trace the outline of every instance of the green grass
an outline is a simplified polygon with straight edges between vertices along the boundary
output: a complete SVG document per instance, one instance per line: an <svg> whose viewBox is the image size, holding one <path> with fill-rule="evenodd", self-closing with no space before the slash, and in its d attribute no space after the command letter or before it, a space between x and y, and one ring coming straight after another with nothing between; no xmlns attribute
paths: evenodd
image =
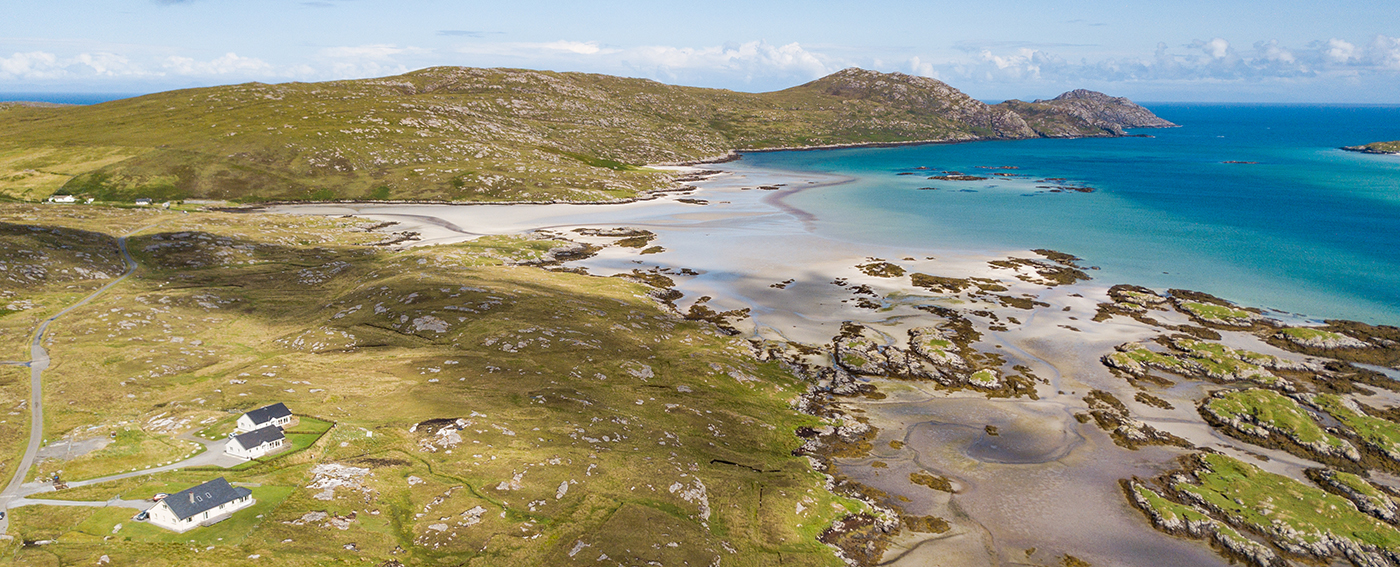
<svg viewBox="0 0 1400 567"><path fill-rule="evenodd" d="M204 428L194 433L194 435L210 441L215 441L223 439L227 437L236 430L237 424L237 420L241 417L242 413L232 413L225 417L221 418Z"/></svg>
<svg viewBox="0 0 1400 567"><path fill-rule="evenodd" d="M251 507L238 511L229 518L213 525L192 530L181 534L169 531L146 522L132 522L128 519L121 533L131 538L133 542L152 543L192 543L196 545L235 545L241 542L294 492L296 487L280 486L256 486L251 488L256 503ZM110 525L107 530L110 534Z"/></svg>
<svg viewBox="0 0 1400 567"><path fill-rule="evenodd" d="M1302 340L1320 340L1324 341L1339 340L1346 338L1343 334L1314 328L1300 327L1291 327L1280 330L1280 332L1288 336Z"/></svg>
<svg viewBox="0 0 1400 567"><path fill-rule="evenodd" d="M1172 489L1197 496L1209 506L1255 530L1298 542L1313 543L1319 541L1318 533L1329 533L1336 537L1366 543L1390 551L1400 550L1400 534L1395 528L1359 511L1346 499L1284 476L1264 471L1254 466L1220 454L1202 454L1201 458L1206 468L1198 472L1199 484L1179 482L1173 485ZM1281 528L1292 530L1287 536Z"/></svg>
<svg viewBox="0 0 1400 567"><path fill-rule="evenodd" d="M307 416L299 416L300 422L293 428L284 431L289 448L272 455L254 459L229 468L229 470L246 470L261 465L278 461L296 454L310 447L334 427L334 423Z"/></svg>
<svg viewBox="0 0 1400 567"><path fill-rule="evenodd" d="M724 542L735 549L732 563L816 565L841 564L815 536L858 504L825 491L823 477L793 453L800 441L792 431L823 423L793 410L790 402L807 386L776 363L750 359L748 348L707 325L672 316L647 297L650 287L630 281L507 265L503 258L532 258L558 244L514 237L394 252L361 246L380 237L355 230L367 221L197 212L176 214L89 207L26 222L47 227L63 225L104 234L158 217L166 222L130 242L142 266L135 276L54 324L53 365L45 374L50 436L140 428L221 436L237 412L280 400L298 412L338 423L317 443L309 441L327 425L308 418L288 436L303 449L242 470L176 472L73 489L59 497L70 499L145 498L226 474L230 481L297 488L238 545L220 543L208 552L183 546L160 547L170 563L235 563L260 552L266 564L312 564L368 558L379 564L393 558L412 564L557 565L579 538L589 538L590 550L620 558L628 550L657 550L653 559L674 565ZM107 553L115 564L136 562L150 550L127 526L112 541L86 540L19 552L18 563L39 552L75 565ZM337 489L329 500L316 499L313 468L326 463L369 468L364 489ZM349 531L286 524L314 511L359 515ZM446 533L429 527L479 506L486 510L479 524L467 528L450 521ZM701 500L668 489L673 482L692 487L698 478L707 488L709 519L702 519ZM457 444L445 447L437 430L464 421ZM12 219L42 207L0 205ZM54 281L35 286L37 293L71 284L50 272ZM496 489L523 471L519 489ZM355 541L360 554L341 547Z"/></svg>
<svg viewBox="0 0 1400 567"><path fill-rule="evenodd" d="M1262 389L1232 391L1209 399L1205 404L1206 410L1225 420L1242 419L1247 423L1252 422L1271 431L1278 432L1305 445L1321 443L1331 447L1344 447L1347 443L1328 433L1295 401L1272 390Z"/></svg>
<svg viewBox="0 0 1400 567"><path fill-rule="evenodd" d="M86 485L59 491L42 493L29 497L34 499L82 501L104 501L114 498L133 500L146 500L159 493L173 493L198 483L196 479L207 480L208 472L198 472L178 471L129 478Z"/></svg>
<svg viewBox="0 0 1400 567"><path fill-rule="evenodd" d="M1386 493L1377 488L1363 478L1354 474L1340 471L1331 472L1331 479L1359 494L1364 498L1369 499L1378 508L1383 509L1394 505L1392 498Z"/></svg>
<svg viewBox="0 0 1400 567"><path fill-rule="evenodd" d="M1144 347L1138 347L1130 350L1111 353L1109 356L1120 360L1129 361L1151 366L1170 371L1183 370L1184 366L1181 360L1172 355L1152 351Z"/></svg>
<svg viewBox="0 0 1400 567"><path fill-rule="evenodd" d="M232 200L423 199L458 201L604 201L635 197L645 191L668 186L671 175L635 164L699 160L720 155L731 149L893 141L1112 135L1059 101L989 107L932 79L850 70L778 92L752 93L664 85L653 81L577 73L437 67L381 79L270 85L256 83L174 91L87 106L42 108L0 105L0 195L34 201L58 192L125 204L143 196L159 201L198 198ZM1011 124L1002 117L1007 110L1035 116L1034 128Z"/></svg>
<svg viewBox="0 0 1400 567"><path fill-rule="evenodd" d="M923 341L924 348L930 351L945 351L953 347L955 345L951 340L928 338Z"/></svg>
<svg viewBox="0 0 1400 567"><path fill-rule="evenodd" d="M1155 491L1141 484L1133 483L1131 488L1146 501L1149 507L1161 515L1164 521L1169 522L1179 521L1186 522L1215 521L1199 509L1193 506L1181 504L1167 499Z"/></svg>
<svg viewBox="0 0 1400 567"><path fill-rule="evenodd" d="M1275 361L1275 357L1232 348L1221 344L1191 339L1177 339L1172 344L1185 351L1184 356L1208 374L1217 377L1231 377L1242 378L1266 385L1278 383L1278 378L1253 362L1270 364Z"/></svg>
<svg viewBox="0 0 1400 567"><path fill-rule="evenodd" d="M134 509L117 507L96 508L35 505L12 509L13 521L21 539L55 539L58 543L101 543L103 537L114 535L120 542L230 546L240 544L284 502L297 488L288 486L257 486L251 488L256 502L253 506L240 510L227 519L213 525L193 529L182 534L169 531L146 522L139 522L132 519L139 511ZM165 485L154 491L171 493L190 487L188 483L181 486ZM142 499L148 498L151 494L143 494ZM119 523L122 528L113 531ZM96 542L88 538L99 538Z"/></svg>
<svg viewBox="0 0 1400 567"><path fill-rule="evenodd" d="M1347 406L1341 397L1333 394L1318 394L1312 398L1313 403L1353 431L1361 439L1400 461L1400 453L1400 425L1387 420L1370 416Z"/></svg>
<svg viewBox="0 0 1400 567"><path fill-rule="evenodd" d="M1249 318L1251 314L1246 311L1221 305L1196 302L1182 302L1182 307L1192 314L1207 321L1224 322L1232 322Z"/></svg>
<svg viewBox="0 0 1400 567"><path fill-rule="evenodd" d="M175 462L203 452L204 448L198 444L161 435L154 435L137 429L122 429L117 431L112 443L106 447L70 460L46 460L38 462L31 471L31 478L50 478L57 472L66 481L85 480Z"/></svg>

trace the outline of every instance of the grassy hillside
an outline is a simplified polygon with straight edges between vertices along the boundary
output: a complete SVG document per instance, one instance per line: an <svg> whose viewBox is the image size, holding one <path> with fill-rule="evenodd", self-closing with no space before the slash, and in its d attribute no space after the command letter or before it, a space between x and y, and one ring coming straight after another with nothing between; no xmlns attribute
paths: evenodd
<svg viewBox="0 0 1400 567"><path fill-rule="evenodd" d="M234 470L186 470L91 485L50 495L65 500L144 499L220 476L253 486L260 506L214 526L179 535L131 521L132 509L29 506L10 510L12 542L0 542L0 556L13 565L96 564L105 554L113 565L594 565L604 556L629 565L840 565L832 551L816 535L859 504L833 496L804 458L794 456L796 428L819 425L789 405L805 386L774 363L758 363L738 340L661 310L640 283L516 265L559 244L547 239L490 237L467 243L397 251L374 247L364 220L1 204L0 260L30 280L0 279L15 337L75 285L86 291L115 269L112 236L148 225L128 242L142 266L134 277L52 325L49 346L54 365L44 373L47 439L114 439L103 449L41 464L37 469L75 481L170 461L190 450L175 434L202 430L221 437L237 413L280 400L297 413L335 424L305 451ZM0 401L16 415L27 390L27 374L0 366ZM23 431L0 426L0 455L11 464ZM20 356L18 342L5 341L5 359ZM318 423L307 416L294 432ZM79 243L92 254L71 253Z"/></svg>
<svg viewBox="0 0 1400 567"><path fill-rule="evenodd" d="M34 201L58 193L122 202L139 197L166 200L197 198L239 200L427 199L457 201L602 201L628 198L672 183L670 174L638 167L643 164L703 160L737 149L917 141L1120 135L1122 128L1092 111L1070 111L1058 100L988 106L934 79L850 69L786 90L757 94L666 85L652 81L591 74L443 67L380 79L320 83L248 84L167 92L89 106L51 107L0 104L0 196Z"/></svg>

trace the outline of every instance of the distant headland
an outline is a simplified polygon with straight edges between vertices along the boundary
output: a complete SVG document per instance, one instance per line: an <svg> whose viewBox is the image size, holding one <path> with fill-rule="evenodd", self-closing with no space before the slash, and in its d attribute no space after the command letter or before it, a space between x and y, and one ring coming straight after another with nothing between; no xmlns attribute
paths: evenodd
<svg viewBox="0 0 1400 567"><path fill-rule="evenodd" d="M110 202L210 199L244 202L300 201L615 202L678 186L674 173L644 166L720 160L735 151L1019 139L1123 136L1127 128L1175 126L1128 100L1085 90L1074 90L1053 99L985 104L936 79L852 68L782 91L755 93L668 85L649 80L590 74L508 69L437 67L386 78L315 83L245 84L172 91L84 106L0 104L0 151L30 157L0 168L0 197L34 202L56 195Z"/></svg>
<svg viewBox="0 0 1400 567"><path fill-rule="evenodd" d="M1400 155L1400 141L1391 141L1387 142L1376 142L1358 146L1347 146L1340 148L1344 150L1363 153L1377 154Z"/></svg>

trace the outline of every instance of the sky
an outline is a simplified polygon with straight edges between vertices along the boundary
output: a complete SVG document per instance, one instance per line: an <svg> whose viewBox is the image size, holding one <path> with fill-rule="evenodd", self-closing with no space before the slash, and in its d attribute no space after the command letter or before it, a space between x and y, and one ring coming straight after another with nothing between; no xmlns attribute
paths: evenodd
<svg viewBox="0 0 1400 567"><path fill-rule="evenodd" d="M787 88L851 66L934 77L982 100L1049 98L1072 88L1088 88L1143 101L1198 102L1400 103L1400 1L1290 0L1093 0L825 1L710 0L706 2L599 0L584 2L401 0L0 0L0 93L147 93L179 88L250 82L316 81L387 76L432 66L514 67L644 77L667 83L755 92Z"/></svg>

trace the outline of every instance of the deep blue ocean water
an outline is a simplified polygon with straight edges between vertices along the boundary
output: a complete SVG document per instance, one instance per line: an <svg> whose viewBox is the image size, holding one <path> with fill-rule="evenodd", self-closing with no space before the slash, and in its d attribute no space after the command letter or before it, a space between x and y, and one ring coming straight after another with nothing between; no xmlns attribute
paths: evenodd
<svg viewBox="0 0 1400 567"><path fill-rule="evenodd" d="M1101 270L1090 273L1101 283L1134 283L1162 290L1173 287L1206 291L1244 304L1281 310L1315 318L1341 318L1400 325L1400 157L1343 152L1339 146L1400 139L1400 106L1340 106L1149 104L1149 109L1183 127L1133 131L1153 137L999 142L746 154L743 163L764 168L838 173L856 178L852 183L789 194L785 202L814 214L816 232L849 241L938 249L999 250L1049 248L1074 254ZM965 182L927 180L926 175L947 170L990 177L994 171L1024 176ZM1092 193L1052 193L1038 187L1050 176L1097 189ZM898 176L921 165L920 175ZM977 167L1015 166L1015 170L981 169Z"/></svg>
<svg viewBox="0 0 1400 567"><path fill-rule="evenodd" d="M89 105L136 96L140 96L135 94L105 93L63 93L41 92L0 92L0 102L16 101L39 102L46 102L64 104Z"/></svg>

